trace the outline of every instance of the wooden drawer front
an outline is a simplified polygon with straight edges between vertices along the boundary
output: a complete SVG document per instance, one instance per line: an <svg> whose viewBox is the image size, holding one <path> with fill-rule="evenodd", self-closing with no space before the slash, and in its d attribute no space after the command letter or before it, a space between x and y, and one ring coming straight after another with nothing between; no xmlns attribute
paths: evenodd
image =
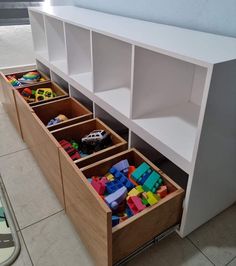
<svg viewBox="0 0 236 266"><path fill-rule="evenodd" d="M128 159L129 163L136 166L140 165L143 162L147 162L153 169L159 173L167 186L170 193L164 198L160 200L157 204L147 208L123 222L112 228L112 262L115 263L127 256L140 247L170 227L178 223L180 220L182 212L182 203L184 195L183 189L181 188L145 157L135 149L130 149L91 165L81 169L84 177L88 178L95 175L101 176L105 175L112 166L121 160Z"/></svg>
<svg viewBox="0 0 236 266"><path fill-rule="evenodd" d="M20 135L21 137L21 131L16 104L14 94L14 89L3 74L0 71L1 87L1 93L2 103L5 110L8 114L12 122Z"/></svg>
<svg viewBox="0 0 236 266"><path fill-rule="evenodd" d="M96 129L102 129L109 133L110 133L113 145L109 147L99 151L80 159L75 162L80 169L85 166L98 161L112 155L125 150L127 147L127 142L118 135L111 129L107 126L100 120L96 118L97 119L93 119L73 125L60 129L51 132L54 137L59 141L63 139L69 140L72 139L76 141L79 140L87 134ZM60 152L64 153L64 156L69 157L62 147L62 151ZM70 159L72 163L74 162Z"/></svg>
<svg viewBox="0 0 236 266"><path fill-rule="evenodd" d="M110 266L112 262L111 260L112 256L112 236L111 213L108 207L96 193L86 179L81 173L77 166L73 163L69 157L64 156L64 153L60 153L60 157L64 188L65 196L65 206L67 215L68 215L79 233L81 238L91 254L95 258L96 265L103 266Z"/></svg>
<svg viewBox="0 0 236 266"><path fill-rule="evenodd" d="M24 100L19 93L15 92L17 105L19 109L19 114L20 122L22 126L22 132L24 141L26 142L34 155L45 176L48 180L51 186L55 192L62 205L64 206L64 196L62 182L60 167L59 154L59 149L58 144L55 140L49 133L39 119L33 112L31 108Z"/></svg>
<svg viewBox="0 0 236 266"><path fill-rule="evenodd" d="M56 125L49 126L47 127L50 131L67 126L73 124L87 120L92 118L92 112L91 112L85 107L80 103L73 98L69 97L71 98L67 98L58 100L52 102L46 103L36 106L32 108L36 115L38 116L45 126L47 126L48 122L60 114L66 115L65 116L69 119Z"/></svg>
<svg viewBox="0 0 236 266"><path fill-rule="evenodd" d="M49 81L50 80L48 76L42 72L38 70L34 69L33 69L31 70L30 70L22 72L16 72L9 74L5 75L3 74L6 80L11 87L12 88L22 88L30 86L28 85L30 84L22 84L22 86L15 87L10 84L7 79L7 76L11 76L12 75L16 76L17 79L22 77L25 74L31 71L36 71L40 73L41 77L42 77L46 80L41 82L34 82L36 83L30 85L33 85L38 84L42 84Z"/></svg>
<svg viewBox="0 0 236 266"><path fill-rule="evenodd" d="M55 92L57 96L50 99L44 100L38 102L26 103L30 106L36 106L46 102L50 102L55 100L67 97L68 95L62 88L55 83L53 82L44 82L39 84L33 85L28 85L27 87L33 90L36 90L40 88L51 88L53 92ZM20 88L16 89L16 90L20 95L23 90L25 88ZM22 98L24 99L23 96Z"/></svg>

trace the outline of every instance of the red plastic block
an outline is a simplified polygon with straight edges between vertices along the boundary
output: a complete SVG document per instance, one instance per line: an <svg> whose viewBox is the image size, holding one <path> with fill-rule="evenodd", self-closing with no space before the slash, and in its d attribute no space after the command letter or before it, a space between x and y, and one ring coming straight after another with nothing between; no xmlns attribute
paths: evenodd
<svg viewBox="0 0 236 266"><path fill-rule="evenodd" d="M161 198L163 198L168 194L167 190L167 186L162 186L157 190L157 194L159 194Z"/></svg>
<svg viewBox="0 0 236 266"><path fill-rule="evenodd" d="M105 183L102 182L96 178L93 177L92 180L91 184L95 190L96 190L99 195L103 195L105 191L106 186Z"/></svg>
<svg viewBox="0 0 236 266"><path fill-rule="evenodd" d="M142 204L142 202L140 198L136 196L132 196L134 197L129 197L127 201L127 203L129 207L133 214L136 214L140 212L146 208L146 206Z"/></svg>

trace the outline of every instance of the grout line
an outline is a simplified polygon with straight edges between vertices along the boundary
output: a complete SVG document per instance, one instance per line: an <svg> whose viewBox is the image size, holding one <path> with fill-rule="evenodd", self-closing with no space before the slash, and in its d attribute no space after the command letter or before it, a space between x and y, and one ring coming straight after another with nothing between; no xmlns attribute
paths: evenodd
<svg viewBox="0 0 236 266"><path fill-rule="evenodd" d="M64 209L62 209L54 213L39 220L35 222L33 222L33 223L22 228L20 228L20 232L21 231L28 228L29 227L30 227L47 219L55 215L59 214L59 213L64 211Z"/></svg>
<svg viewBox="0 0 236 266"><path fill-rule="evenodd" d="M234 256L226 265L226 266L230 264L235 258L236 260L236 256Z"/></svg>
<svg viewBox="0 0 236 266"><path fill-rule="evenodd" d="M12 152L6 154L0 155L0 158L3 157L14 154L15 153L17 153L22 151L29 150L29 148L28 147Z"/></svg>
<svg viewBox="0 0 236 266"><path fill-rule="evenodd" d="M21 230L17 233L20 234L21 238L21 239L23 242L27 253L31 262L32 266L34 266L34 264L29 251L27 246L23 235L21 231ZM20 254L19 255L20 257Z"/></svg>
<svg viewBox="0 0 236 266"><path fill-rule="evenodd" d="M200 250L200 254L201 252L205 258L210 262L212 263L212 265L216 266L215 262L214 264L213 262L208 256L204 254L200 248L187 236L186 238L199 252Z"/></svg>

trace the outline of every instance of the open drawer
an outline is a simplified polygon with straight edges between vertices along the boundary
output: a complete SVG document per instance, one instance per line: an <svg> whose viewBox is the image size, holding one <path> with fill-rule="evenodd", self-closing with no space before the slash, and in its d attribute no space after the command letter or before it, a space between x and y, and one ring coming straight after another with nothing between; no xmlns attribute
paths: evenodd
<svg viewBox="0 0 236 266"><path fill-rule="evenodd" d="M87 135L94 130L103 130L110 135L111 141L110 145L100 150L74 161L70 157L65 150L61 147L60 151L68 160L72 164L76 163L79 168L81 168L85 166L98 161L112 155L122 151L127 148L127 142L100 120L97 118L76 124L60 129L51 132L52 134L58 142L62 140L70 141L71 140L78 142L86 135Z"/></svg>
<svg viewBox="0 0 236 266"><path fill-rule="evenodd" d="M40 119L43 123L48 129L50 131L63 127L80 122L87 120L92 118L92 112L91 112L84 106L76 100L73 98L64 98L66 99L62 99L47 103L46 103L33 107L32 108L35 113ZM55 124L48 125L49 122L60 114L64 115L69 119Z"/></svg>
<svg viewBox="0 0 236 266"><path fill-rule="evenodd" d="M88 249L96 262L96 265L111 265L124 258L149 241L169 228L179 223L182 215L182 205L184 194L183 190L165 174L140 153L135 149L130 149L80 169L75 165L71 165L66 156L61 156L62 175L64 187L66 212L71 219ZM105 175L113 165L127 158L130 164L137 166L144 162L150 165L152 169L160 174L165 184L168 188L169 194L161 200L155 205L148 207L141 212L131 217L112 228L112 213L110 209L93 188L87 179L95 175Z"/></svg>
<svg viewBox="0 0 236 266"><path fill-rule="evenodd" d="M51 98L47 98L44 96L37 95L40 97L44 98L44 100L35 101L31 102L27 102L23 97L21 94L22 94L23 90L25 90L25 88L19 88L15 90L17 95L18 93L24 101L30 106L34 106L47 102L52 101L63 98L68 96L68 93L63 90L60 86L53 82L45 82L41 84L31 85L26 87L30 89L30 91L34 92L38 90L39 89L41 89L41 91L44 89L51 89L52 92L55 93L55 96Z"/></svg>

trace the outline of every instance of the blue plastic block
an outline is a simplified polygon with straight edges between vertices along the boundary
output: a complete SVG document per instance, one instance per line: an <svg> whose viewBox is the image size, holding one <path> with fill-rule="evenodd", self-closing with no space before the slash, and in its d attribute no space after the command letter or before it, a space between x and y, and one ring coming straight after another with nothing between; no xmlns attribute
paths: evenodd
<svg viewBox="0 0 236 266"><path fill-rule="evenodd" d="M120 172L127 171L127 170L129 167L129 163L127 159L126 159L124 160L123 160L112 166L116 169L116 170Z"/></svg>
<svg viewBox="0 0 236 266"><path fill-rule="evenodd" d="M118 223L119 225L120 219L118 216L112 216L112 227L116 226Z"/></svg>
<svg viewBox="0 0 236 266"><path fill-rule="evenodd" d="M107 204L112 210L116 210L118 208L119 204L121 204L125 199L127 195L127 188L124 186L123 186L115 192L105 197L105 199L104 199Z"/></svg>
<svg viewBox="0 0 236 266"><path fill-rule="evenodd" d="M113 175L114 175L115 179L120 181L127 189L129 191L136 186L121 172L117 170L113 167L108 171Z"/></svg>
<svg viewBox="0 0 236 266"><path fill-rule="evenodd" d="M106 189L108 193L113 193L115 192L123 186L123 184L118 180L113 180L115 181L107 182L106 185Z"/></svg>
<svg viewBox="0 0 236 266"><path fill-rule="evenodd" d="M131 177L136 181L142 177L144 173L150 169L150 167L147 163L143 162L140 166L137 167L135 171L131 174Z"/></svg>

